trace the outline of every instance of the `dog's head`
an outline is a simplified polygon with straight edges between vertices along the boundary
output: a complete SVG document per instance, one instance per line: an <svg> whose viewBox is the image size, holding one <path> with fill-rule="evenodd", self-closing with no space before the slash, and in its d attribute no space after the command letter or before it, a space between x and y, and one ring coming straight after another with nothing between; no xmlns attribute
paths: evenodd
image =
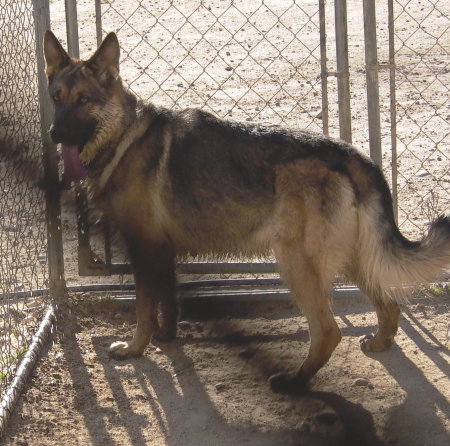
<svg viewBox="0 0 450 446"><path fill-rule="evenodd" d="M72 151L76 148L80 158L87 166L117 133L121 129L124 113L122 85L119 75L119 60L120 52L118 40L114 33L108 34L104 41L91 58L85 61L71 58L51 31L47 31L44 38L44 53L46 61L46 71L49 83L49 92L55 108L55 116L50 131L50 135L55 143L62 143L63 149L71 147Z"/></svg>

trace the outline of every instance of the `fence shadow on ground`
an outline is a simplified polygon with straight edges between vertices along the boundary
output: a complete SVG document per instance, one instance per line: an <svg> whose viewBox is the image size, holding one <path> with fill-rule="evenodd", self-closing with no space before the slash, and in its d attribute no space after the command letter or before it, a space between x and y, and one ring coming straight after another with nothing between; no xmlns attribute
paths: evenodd
<svg viewBox="0 0 450 446"><path fill-rule="evenodd" d="M304 327L274 332L266 331L253 333L247 326L252 323L250 311L242 320L221 318L219 323L208 324L208 330L194 337L184 337L164 347L165 367L161 365L154 353L148 353L142 358L121 362L109 358L105 348L120 335L115 324L111 324L111 335L92 335L92 346L96 364L95 373L101 375L93 378L91 368L86 364L84 351L74 334L65 337L63 345L76 395L76 408L82 415L93 446L122 444L147 445L150 431L160 443L169 446L225 446L239 444L251 446L278 446L282 444L296 446L382 446L386 444L406 445L418 429L425 429L436 446L445 444L448 432L437 412L450 414L450 405L445 395L430 381L423 364L416 364L408 349L416 347L420 354L445 376L450 376L450 368L446 360L449 350L439 342L439 335L433 333L415 310L405 309L400 325L403 333L399 337L399 343L408 341L406 348L395 345L387 352L368 355L372 362L371 369L377 363L383 366L376 373L389 379L399 397L394 404L388 399L382 425L378 417L376 426L391 443L384 443L377 435L373 414L360 404L355 403L336 393L312 390L300 396L284 397L298 417L299 425L293 428L285 426L265 428L240 411L250 407L256 408L265 401L270 408L280 400L278 395L271 394L265 379L290 363L285 352L265 346L294 345L295 362L306 353L308 336ZM237 404L232 420L225 417L227 413L211 392L211 387L215 381L205 382L205 374L191 351L209 345L213 362L215 355L229 355L225 363L231 372L224 370L223 381L229 376L240 379L239 362L242 366L249 382L255 382L254 401L243 409ZM342 329L344 337L352 337L355 341L347 339L349 349L358 349L356 337L375 330L370 324L359 326L352 324L344 309L337 304L335 308L336 317L346 324ZM358 365L349 363L354 356L348 356L344 348L334 359L334 366L340 375L339 360L357 370ZM236 359L241 348L250 346L259 351L251 360ZM321 420L320 410L316 418L308 410L319 402L330 409ZM104 381L104 390L109 396L111 405L106 404L98 388L98 381ZM332 377L327 371L315 382L318 389ZM430 301L430 312L437 311L439 302ZM364 401L364 393L358 393L349 398ZM362 310L358 305L351 310L360 315ZM229 394L233 402L237 395L234 390ZM340 393L348 397L348 389L342 388ZM421 441L428 436L422 433L418 437ZM382 406L368 404L371 410ZM122 432L122 439L117 436L118 431ZM183 372L174 374L173 369Z"/></svg>
<svg viewBox="0 0 450 446"><path fill-rule="evenodd" d="M137 446L149 444L145 429L155 429L163 435L165 443L169 446L225 446L239 444L254 446L277 446L281 444L296 446L376 446L384 445L376 436L372 415L359 404L355 404L336 394L328 392L308 392L301 396L285 397L294 405L307 408L319 404L330 409L323 414L319 411L317 417L300 410L298 414L299 423L305 421L298 429L266 429L260 426L246 423L240 424L232 423L221 414L194 368L194 361L184 351L178 342L168 345L164 350L174 368L188 371L177 376L177 386L171 373L147 357L123 362L114 361L108 358L105 347L117 338L113 336L100 336L92 338L96 359L100 364L117 411L106 408L98 400L98 391L92 382L91 372L85 364L82 351L74 334L69 334L64 338L63 349L68 361L70 374L76 394L75 405L83 416L93 446L124 444L111 430L119 428L126 433L129 443ZM264 361L250 364L250 374L259 380L280 367L280 357L275 354L271 357L266 351ZM185 343L205 342L218 345L228 343L253 342L253 338L238 338L224 335L226 328L225 321L216 337L214 332L207 337L189 341ZM139 396L148 406L144 413L137 413L131 401L124 378L138 387ZM125 378L116 369L125 364L131 367L132 372ZM285 334L267 336L267 340L281 341L287 338ZM268 392L268 404L279 397ZM230 325L229 332L234 333L236 326ZM301 338L306 341L306 334L302 333ZM299 334L289 336L297 339Z"/></svg>
<svg viewBox="0 0 450 446"><path fill-rule="evenodd" d="M385 429L393 433L411 430L418 426L426 432L432 432L434 443L428 443L435 445L447 444L449 433L437 415L438 410L448 415L450 411L450 402L433 384L428 377L424 376L423 372L399 347L379 355L373 355L374 359L378 360L406 393L406 397L402 405L390 409ZM446 377L450 376L450 364L440 356L438 352L442 352L448 356L449 350L439 342L436 338L412 313L409 309L405 309L403 318L400 323L401 328L428 360L432 362ZM427 407L425 401L433 401L434 405ZM423 415L426 411L426 422L424 422Z"/></svg>

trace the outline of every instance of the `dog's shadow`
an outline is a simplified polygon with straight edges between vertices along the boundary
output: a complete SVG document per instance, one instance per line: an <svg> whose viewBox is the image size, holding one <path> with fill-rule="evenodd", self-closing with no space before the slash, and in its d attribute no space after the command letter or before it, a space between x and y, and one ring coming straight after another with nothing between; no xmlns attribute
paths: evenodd
<svg viewBox="0 0 450 446"><path fill-rule="evenodd" d="M96 390L91 381L90 371L83 361L83 354L74 335L68 335L64 341L66 353L70 358L69 367L78 401L78 408L82 414L93 445L118 444L111 431L110 424L126 433L130 443L137 446L149 444L148 431L156 431L164 435L165 444L169 446L232 446L244 444L251 446L277 446L281 445L302 446L379 446L383 444L376 436L372 415L360 405L354 404L335 394L324 392L310 392L294 397L286 397L297 407L306 409L298 412L299 426L294 429L276 429L268 430L256 425L231 423L219 412L195 370L193 361L176 342L167 346L164 350L174 369L186 371L176 376L147 357L120 362L108 358L105 347L116 338L112 337L96 337L92 339L97 358L103 369L103 374L112 394L117 410L109 409L101 405L96 395ZM130 399L129 384L134 386L134 398L138 397L149 408L144 411L138 410ZM126 378L121 371L125 365L128 372ZM273 358L274 365L279 362L279 358ZM222 343L222 338L218 336L217 341ZM128 383L128 390L124 384L125 379Z"/></svg>
<svg viewBox="0 0 450 446"><path fill-rule="evenodd" d="M94 348L104 371L105 376L120 414L120 418L116 417L115 422L127 431L128 436L134 446L149 445L145 430L151 428L164 436L165 444L169 446L221 446L241 444L264 446L274 446L282 443L296 445L307 444L321 446L331 446L335 443L296 443L296 431L281 430L274 432L262 432L255 426L237 426L230 423L220 414L214 405L199 378L194 371L192 360L184 354L183 349L173 344L164 350L171 362L174 370L178 370L177 376L152 360L146 357L120 362L109 359L105 354L105 346L116 339L112 337L101 337L93 339ZM148 406L145 415L138 414L132 406L129 394L123 383L124 377L118 370L125 367L132 370L125 379L133 381L142 401ZM103 434L110 435L104 425ZM100 414L102 410L99 406L99 418L104 419ZM94 428L98 432L98 424Z"/></svg>

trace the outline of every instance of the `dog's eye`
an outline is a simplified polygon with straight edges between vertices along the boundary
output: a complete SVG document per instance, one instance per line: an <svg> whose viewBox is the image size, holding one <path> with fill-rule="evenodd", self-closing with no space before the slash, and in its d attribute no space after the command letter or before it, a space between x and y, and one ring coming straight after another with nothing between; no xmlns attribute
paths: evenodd
<svg viewBox="0 0 450 446"><path fill-rule="evenodd" d="M53 94L52 98L54 102L59 102L61 98L60 97L60 93L58 90L57 92Z"/></svg>
<svg viewBox="0 0 450 446"><path fill-rule="evenodd" d="M83 104L87 103L89 100L89 96L85 95L80 95L79 100L80 103Z"/></svg>

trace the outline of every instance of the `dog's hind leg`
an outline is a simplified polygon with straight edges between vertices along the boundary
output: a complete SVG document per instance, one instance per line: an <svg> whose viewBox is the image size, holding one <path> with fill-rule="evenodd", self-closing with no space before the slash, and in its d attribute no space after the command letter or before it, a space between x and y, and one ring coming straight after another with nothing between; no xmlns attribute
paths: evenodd
<svg viewBox="0 0 450 446"><path fill-rule="evenodd" d="M364 351L379 352L388 349L392 343L398 329L398 324L400 313L400 306L394 301L385 301L381 296L381 292L365 291L374 305L378 320L378 329L375 335L367 335L360 337L359 341L361 349Z"/></svg>
<svg viewBox="0 0 450 446"><path fill-rule="evenodd" d="M160 315L159 330L153 334L153 339L157 341L164 342L169 342L175 339L177 330L178 308L176 300L176 296L175 292L167 292L162 298L159 305Z"/></svg>
<svg viewBox="0 0 450 446"><path fill-rule="evenodd" d="M136 304L137 326L132 340L127 342L121 341L111 344L109 352L111 356L117 359L122 359L141 355L153 336L159 336L168 341L169 336L174 337L176 329L176 318L177 310L175 302L176 285L175 274L175 256L170 246L157 244L133 243L128 240L129 254L136 285ZM158 307L161 303L163 322L161 329L158 322ZM170 307L170 315L167 319L163 319L169 313ZM162 330L166 330L165 334Z"/></svg>
<svg viewBox="0 0 450 446"><path fill-rule="evenodd" d="M332 313L329 300L329 290L336 273L345 271L351 261L356 237L356 226L357 222L354 191L345 176L329 170L325 164L319 160L303 161L279 171L277 190L279 197L272 244L278 261L281 275L291 289L294 298L306 317L309 325L310 343L308 355L297 372L288 374L282 373L269 378L273 390L291 393L301 390L305 385L328 360L341 339L341 333Z"/></svg>
<svg viewBox="0 0 450 446"><path fill-rule="evenodd" d="M281 250L281 254L277 255L281 274L290 287L294 298L306 317L309 325L310 343L308 355L297 372L279 373L269 378L270 384L274 391L284 393L295 393L303 391L307 383L328 360L341 339L341 333L330 308L328 291L324 286L320 270L312 260L298 253L301 249L297 246L291 247L284 246Z"/></svg>

